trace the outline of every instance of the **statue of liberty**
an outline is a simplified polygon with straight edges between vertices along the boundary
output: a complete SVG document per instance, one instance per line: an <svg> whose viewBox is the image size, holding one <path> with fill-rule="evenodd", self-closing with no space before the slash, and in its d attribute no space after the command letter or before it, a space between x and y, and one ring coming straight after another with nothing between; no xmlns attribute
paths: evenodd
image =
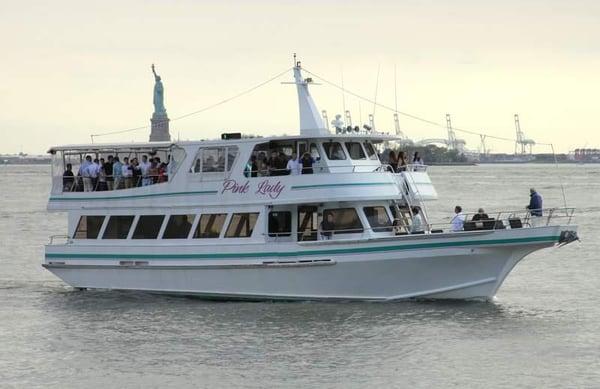
<svg viewBox="0 0 600 389"><path fill-rule="evenodd" d="M152 71L154 75L155 79L153 102L155 110L155 114L166 114L166 110L164 104L164 88L161 79L161 77L156 74L154 64L152 64Z"/></svg>

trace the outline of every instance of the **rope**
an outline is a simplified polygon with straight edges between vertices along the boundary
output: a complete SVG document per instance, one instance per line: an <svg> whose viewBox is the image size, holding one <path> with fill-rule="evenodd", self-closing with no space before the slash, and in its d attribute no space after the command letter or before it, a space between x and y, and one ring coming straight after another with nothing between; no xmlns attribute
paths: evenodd
<svg viewBox="0 0 600 389"><path fill-rule="evenodd" d="M348 90L304 68L303 71L309 74L323 82L333 87L341 90L347 94L370 103L387 110L404 116L427 124L442 128L446 128L444 124L437 122L415 115L397 110L397 109L378 102ZM468 134L480 136L485 136L488 138L512 142L516 142L516 139L480 133L475 131L459 128L452 126L453 130ZM548 143L536 143L539 145L552 146Z"/></svg>
<svg viewBox="0 0 600 389"><path fill-rule="evenodd" d="M290 71L293 68L287 68L287 69L264 81L240 92L232 96L197 110L183 115L178 116L170 120L171 122L183 119L206 111L229 102L250 93L259 88L279 78ZM91 134L92 142L93 144L94 137L97 137L131 132L149 128L151 125L146 125L144 126L137 127L121 130L108 132L96 134Z"/></svg>

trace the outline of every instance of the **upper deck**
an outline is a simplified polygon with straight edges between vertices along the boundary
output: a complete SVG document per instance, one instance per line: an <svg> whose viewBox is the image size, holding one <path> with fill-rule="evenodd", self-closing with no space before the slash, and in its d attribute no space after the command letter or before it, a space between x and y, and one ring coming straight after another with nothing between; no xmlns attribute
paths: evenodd
<svg viewBox="0 0 600 389"><path fill-rule="evenodd" d="M53 147L50 151L53 157L53 187L48 206L49 210L65 210L86 208L127 207L158 207L204 205L278 204L312 201L345 201L398 199L411 194L420 200L435 199L436 194L423 165L400 173L393 172L379 159L376 149L385 142L395 140L394 136L372 133L352 133L308 136L288 136L202 141L75 145ZM131 176L123 177L123 167L108 161L112 158L119 158L121 164L127 159L131 164ZM306 158L303 167L288 163L294 154ZM65 175L68 164L73 175ZM98 165L94 166L94 160L98 160Z"/></svg>

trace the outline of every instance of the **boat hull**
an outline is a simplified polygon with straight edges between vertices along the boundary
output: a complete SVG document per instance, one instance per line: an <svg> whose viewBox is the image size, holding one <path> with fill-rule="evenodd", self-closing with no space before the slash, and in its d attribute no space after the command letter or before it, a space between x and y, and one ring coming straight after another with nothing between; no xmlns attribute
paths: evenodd
<svg viewBox="0 0 600 389"><path fill-rule="evenodd" d="M481 234L445 234L439 237L430 235L412 238L389 239L381 242L329 242L275 254L257 251L240 252L238 257L232 252L217 254L212 258L197 247L162 248L161 254L141 254L142 248L124 248L121 254L89 254L91 249L48 246L44 266L74 288L92 288L122 290L131 290L200 296L208 298L266 300L360 300L387 301L413 298L434 299L488 299L493 297L506 277L518 262L531 252L557 244L562 229L557 226L517 230L491 231Z"/></svg>

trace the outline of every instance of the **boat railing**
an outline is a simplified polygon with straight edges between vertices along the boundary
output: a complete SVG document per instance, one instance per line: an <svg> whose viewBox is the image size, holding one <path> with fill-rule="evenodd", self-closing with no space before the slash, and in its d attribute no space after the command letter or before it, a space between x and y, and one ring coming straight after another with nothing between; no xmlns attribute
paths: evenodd
<svg viewBox="0 0 600 389"><path fill-rule="evenodd" d="M450 221L438 223L430 223L426 225L428 231L433 233L448 230L453 232L510 229L541 227L545 226L566 224L570 225L576 208L546 208L533 210L517 210L486 212L485 214L476 213L460 213L464 218L462 225L462 229L453 230L453 226L456 216L450 218ZM459 227L461 223L454 223L454 226Z"/></svg>
<svg viewBox="0 0 600 389"><path fill-rule="evenodd" d="M50 235L48 245L61 244L66 244L70 242L71 238L69 235L62 234L59 234L55 235Z"/></svg>
<svg viewBox="0 0 600 389"><path fill-rule="evenodd" d="M96 177L68 176L62 177L63 183L63 192L89 192L115 190L131 189L137 187L154 185L168 182L168 175L157 174L159 175L148 175L131 177L127 177L107 175L102 177Z"/></svg>

